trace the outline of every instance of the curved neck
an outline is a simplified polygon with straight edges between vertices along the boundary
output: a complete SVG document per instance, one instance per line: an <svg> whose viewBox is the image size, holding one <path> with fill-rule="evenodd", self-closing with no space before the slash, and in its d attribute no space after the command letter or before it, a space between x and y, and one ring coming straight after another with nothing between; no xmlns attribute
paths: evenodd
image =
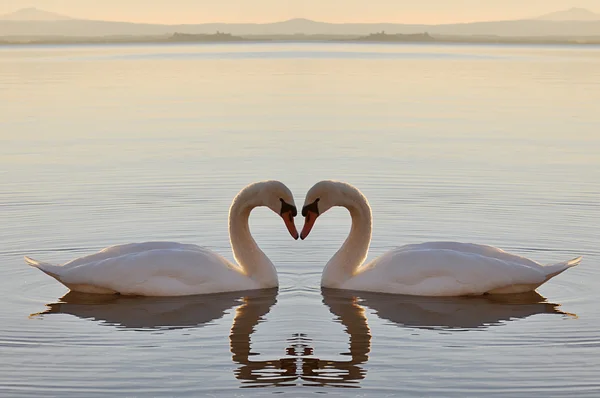
<svg viewBox="0 0 600 398"><path fill-rule="evenodd" d="M256 242L251 235L249 224L249 217L252 210L260 205L252 202L253 197L257 196L250 192L242 191L234 200L229 212L229 230L230 242L234 258L246 275L260 284L261 288L278 287L278 281L276 269L270 260L266 255L258 246Z"/></svg>
<svg viewBox="0 0 600 398"><path fill-rule="evenodd" d="M352 223L350 233L342 246L329 261L325 267L322 276L322 286L335 288L354 276L357 270L363 263L367 256L371 240L372 226L372 217L370 207L366 198L359 193L348 195L349 199L348 203L339 204L349 210L352 219Z"/></svg>

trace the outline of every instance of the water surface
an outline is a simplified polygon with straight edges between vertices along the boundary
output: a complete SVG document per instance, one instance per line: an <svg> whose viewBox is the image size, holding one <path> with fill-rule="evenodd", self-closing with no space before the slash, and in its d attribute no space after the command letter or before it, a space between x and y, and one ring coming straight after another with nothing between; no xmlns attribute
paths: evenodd
<svg viewBox="0 0 600 398"><path fill-rule="evenodd" d="M448 45L232 44L206 45L13 46L0 49L0 259L2 302L0 306L0 396L268 396L274 394L352 396L598 396L600 392L600 312L597 299L600 286L600 155L600 47ZM434 299L320 290L320 271L348 234L350 222L347 212L336 208L321 218L306 241L292 241L279 218L264 208L252 212L251 231L278 268L281 286L273 291L229 293L211 297L151 298L107 297L74 294L22 261L23 254L58 264L117 243L163 240L202 244L232 259L227 234L227 213L231 199L245 184L262 179L279 179L291 188L300 207L307 189L322 178L350 181L365 193L373 207L374 231L369 259L401 244L438 240L457 240L494 245L547 264L583 255L583 262L540 288L537 293L520 297Z"/></svg>

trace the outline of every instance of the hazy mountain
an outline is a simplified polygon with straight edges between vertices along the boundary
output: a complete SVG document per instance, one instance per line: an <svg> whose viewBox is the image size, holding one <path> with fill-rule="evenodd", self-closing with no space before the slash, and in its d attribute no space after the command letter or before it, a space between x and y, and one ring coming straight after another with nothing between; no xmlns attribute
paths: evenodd
<svg viewBox="0 0 600 398"><path fill-rule="evenodd" d="M572 8L567 10L554 12L541 16L537 19L541 20L552 21L596 21L600 20L600 14L595 13L589 10L581 8Z"/></svg>
<svg viewBox="0 0 600 398"><path fill-rule="evenodd" d="M381 23L345 24L336 24L300 19L294 19L282 22L259 24L228 24L220 23L176 25L143 24L120 22L85 20L57 18L56 14L36 10L27 14L47 17L43 20L14 20L15 13L10 14L10 20L0 20L0 36L38 37L43 36L84 36L88 37L111 36L149 36L170 35L174 33L199 34L212 34L217 31L230 33L234 35L269 35L300 34L315 35L319 34L334 35L367 35L371 33L384 31L389 34L411 34L427 32L434 35L474 35L514 37L535 37L548 36L563 37L600 36L600 21L558 21L537 19L437 25L420 25ZM55 19L47 20L49 14Z"/></svg>
<svg viewBox="0 0 600 398"><path fill-rule="evenodd" d="M69 20L73 19L73 18L55 13L49 12L35 8L24 8L14 12L4 15L0 15L0 20L17 21L56 21Z"/></svg>

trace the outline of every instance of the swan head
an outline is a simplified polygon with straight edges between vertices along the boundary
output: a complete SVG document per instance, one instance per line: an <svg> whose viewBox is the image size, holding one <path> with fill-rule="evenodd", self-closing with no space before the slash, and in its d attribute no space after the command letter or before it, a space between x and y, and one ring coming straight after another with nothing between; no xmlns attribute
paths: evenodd
<svg viewBox="0 0 600 398"><path fill-rule="evenodd" d="M299 235L294 222L294 219L297 215L297 210L292 193L287 186L280 182L272 180L260 183L260 188L257 193L256 197L259 201L259 205L266 206L282 218L286 227L293 238L297 240Z"/></svg>
<svg viewBox="0 0 600 398"><path fill-rule="evenodd" d="M364 198L361 192L351 185L343 182L329 180L325 180L317 183L309 190L306 196L302 210L302 216L306 219L300 237L303 241L308 236L317 218L334 206L339 206L350 207L354 205L357 197Z"/></svg>

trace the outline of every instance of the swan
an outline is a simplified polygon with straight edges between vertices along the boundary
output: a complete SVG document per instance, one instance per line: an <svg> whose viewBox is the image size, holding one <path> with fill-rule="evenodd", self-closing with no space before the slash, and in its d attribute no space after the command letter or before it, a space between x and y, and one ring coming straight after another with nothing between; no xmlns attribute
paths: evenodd
<svg viewBox="0 0 600 398"><path fill-rule="evenodd" d="M523 257L508 253L495 247L479 244L452 242L431 242L405 245L389 251L364 265L370 245L372 226L371 208L365 196L355 187L347 183L327 180L316 183L307 193L302 211L305 223L300 235L302 241L308 236L317 218L334 206L345 207L351 215L352 223L349 235L341 247L327 263L322 274L321 285L327 288L422 296L456 296L494 294L509 294L533 291L551 278L580 263L581 257L551 265L543 265Z"/></svg>
<svg viewBox="0 0 600 398"><path fill-rule="evenodd" d="M38 261L25 257L26 262L54 278L71 290L87 293L153 296L179 296L271 288L279 286L276 268L251 236L248 220L251 212L256 207L265 206L280 215L293 238L297 240L298 234L293 219L297 214L292 192L280 181L264 181L251 184L242 189L234 199L229 210L229 235L234 258L238 264L233 264L220 255L210 250L196 245L171 242L149 242L118 245L106 248L97 253L70 261L61 266Z"/></svg>

